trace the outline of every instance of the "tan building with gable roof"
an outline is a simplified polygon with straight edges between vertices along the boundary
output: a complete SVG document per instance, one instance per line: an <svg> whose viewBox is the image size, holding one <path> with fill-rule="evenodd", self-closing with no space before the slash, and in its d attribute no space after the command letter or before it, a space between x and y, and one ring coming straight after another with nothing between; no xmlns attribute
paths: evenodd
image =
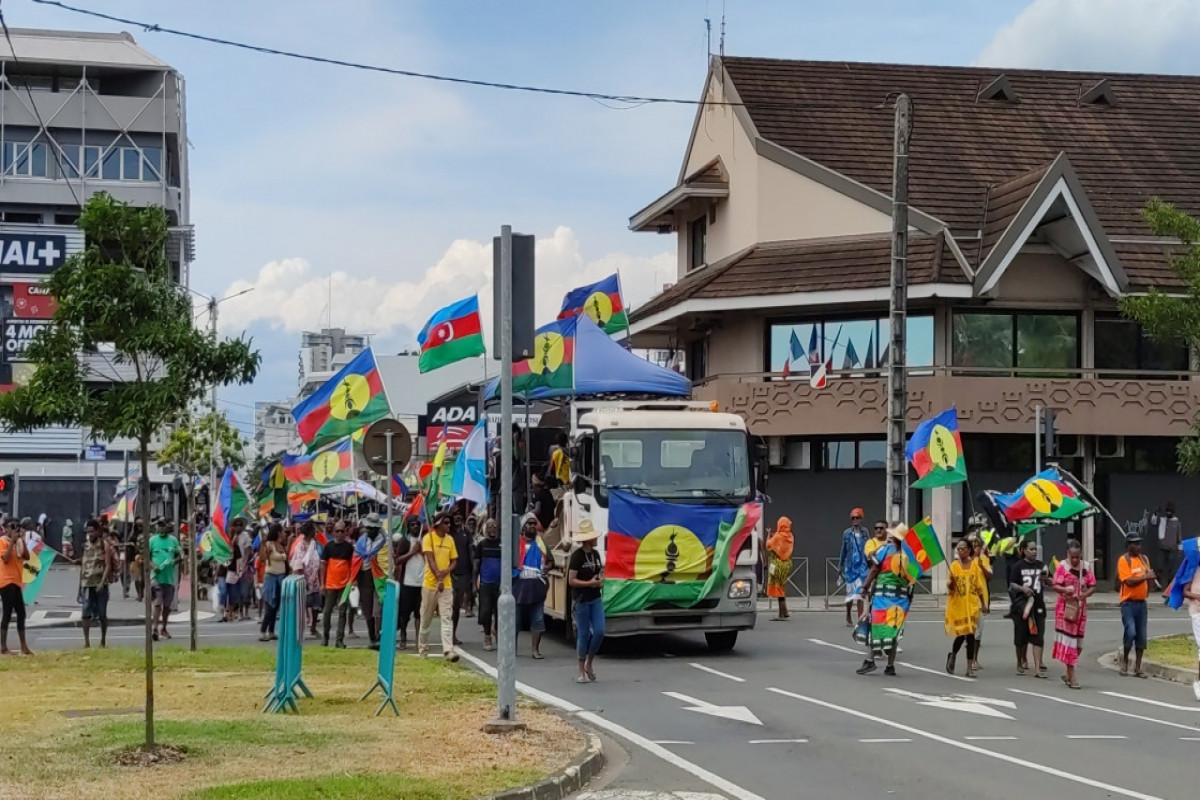
<svg viewBox="0 0 1200 800"><path fill-rule="evenodd" d="M1175 473L1174 447L1200 409L1200 371L1185 346L1151 342L1116 310L1121 295L1181 289L1168 261L1172 243L1152 236L1140 211L1155 196L1200 216L1200 78L726 58L713 60L676 186L630 218L631 229L677 235L678 282L631 314L637 345L682 350L697 393L747 417L753 432L768 439L772 459L771 516L786 514L798 522L798 554L811 557L812 591L818 592L852 505L876 517L883 509L887 316L894 97L904 91L914 103L910 160L909 319L908 323L909 417L913 423L954 404L958 408L972 490L1013 489L1034 471L1033 420L1037 404L1055 411L1062 464L1088 482L1122 521L1174 501L1186 526L1200 524L1198 482ZM1102 571L1121 550L1119 533L1098 522L1081 530ZM961 533L971 507L968 489L957 486L941 526ZM828 387L814 390L807 381L810 360L832 365ZM909 517L934 512L930 494L912 493ZM1053 552L1068 532L1059 530L1046 540Z"/></svg>

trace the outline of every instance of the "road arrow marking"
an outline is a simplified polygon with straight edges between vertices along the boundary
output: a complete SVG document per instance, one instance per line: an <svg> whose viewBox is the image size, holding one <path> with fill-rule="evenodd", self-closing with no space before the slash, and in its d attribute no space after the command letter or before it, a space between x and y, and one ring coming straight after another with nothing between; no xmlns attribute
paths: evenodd
<svg viewBox="0 0 1200 800"><path fill-rule="evenodd" d="M920 705L948 710L958 711L996 718L1013 719L1013 717L993 707L998 706L1015 710L1016 706L1014 702L973 696L956 695L944 696L934 696L893 688L888 688L883 691L911 698L917 700Z"/></svg>
<svg viewBox="0 0 1200 800"><path fill-rule="evenodd" d="M675 692L662 692L667 696L687 704L684 710L691 711L711 716L724 718L761 726L763 723L745 706L720 706L712 704Z"/></svg>

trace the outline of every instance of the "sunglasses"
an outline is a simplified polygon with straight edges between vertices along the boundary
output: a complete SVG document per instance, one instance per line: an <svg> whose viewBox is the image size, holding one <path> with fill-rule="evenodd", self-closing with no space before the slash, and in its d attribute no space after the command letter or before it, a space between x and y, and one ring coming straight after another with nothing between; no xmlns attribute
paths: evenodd
<svg viewBox="0 0 1200 800"><path fill-rule="evenodd" d="M853 521L861 520L863 518L860 516L853 516L853 515L849 518Z"/></svg>
<svg viewBox="0 0 1200 800"><path fill-rule="evenodd" d="M874 530L879 531L884 531L886 530L886 526L878 525L874 527Z"/></svg>

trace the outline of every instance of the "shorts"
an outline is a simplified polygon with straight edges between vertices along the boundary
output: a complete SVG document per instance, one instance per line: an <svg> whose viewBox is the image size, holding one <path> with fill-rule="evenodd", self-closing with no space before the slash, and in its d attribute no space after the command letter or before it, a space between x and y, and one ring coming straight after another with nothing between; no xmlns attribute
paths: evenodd
<svg viewBox="0 0 1200 800"><path fill-rule="evenodd" d="M863 592L865 579L860 578L848 581L847 580L845 588L846 593L844 603L849 604L858 601L863 601Z"/></svg>
<svg viewBox="0 0 1200 800"><path fill-rule="evenodd" d="M109 596L109 589L107 585L98 587L84 587L83 592L84 600L82 614L83 620L97 620L101 622L107 622L107 607Z"/></svg>
<svg viewBox="0 0 1200 800"><path fill-rule="evenodd" d="M534 604L516 604L516 630L519 632L527 626L532 633L540 633L546 630L544 614L544 608L542 603Z"/></svg>
<svg viewBox="0 0 1200 800"><path fill-rule="evenodd" d="M173 584L153 584L151 589L154 607L164 607L170 609L174 603L176 588Z"/></svg>
<svg viewBox="0 0 1200 800"><path fill-rule="evenodd" d="M307 593L306 603L306 607L310 609L322 609L322 596L320 591L316 591Z"/></svg>
<svg viewBox="0 0 1200 800"><path fill-rule="evenodd" d="M1027 646L1044 647L1046 619L1046 613L1044 609L1040 609L1031 613L1028 619L1023 618L1018 614L1013 614L1014 634L1014 645L1019 648L1023 648Z"/></svg>
<svg viewBox="0 0 1200 800"><path fill-rule="evenodd" d="M454 608L461 608L465 606L466 602L466 598L470 595L472 579L470 576L454 574L450 577L452 581L453 601Z"/></svg>

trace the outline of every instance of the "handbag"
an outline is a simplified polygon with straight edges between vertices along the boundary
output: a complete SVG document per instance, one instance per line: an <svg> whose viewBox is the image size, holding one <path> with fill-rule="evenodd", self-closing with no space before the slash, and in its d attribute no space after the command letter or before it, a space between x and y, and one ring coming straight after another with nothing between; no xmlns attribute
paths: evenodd
<svg viewBox="0 0 1200 800"><path fill-rule="evenodd" d="M1069 597L1064 600L1064 621L1072 623L1077 622L1080 616L1082 604L1080 599L1075 597Z"/></svg>

